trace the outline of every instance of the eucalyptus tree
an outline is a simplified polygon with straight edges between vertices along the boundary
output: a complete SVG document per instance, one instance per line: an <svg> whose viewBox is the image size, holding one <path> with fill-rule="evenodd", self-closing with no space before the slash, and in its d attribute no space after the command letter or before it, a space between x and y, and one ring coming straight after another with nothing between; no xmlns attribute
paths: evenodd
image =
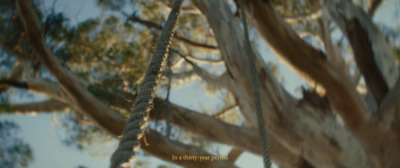
<svg viewBox="0 0 400 168"><path fill-rule="evenodd" d="M169 61L159 86L159 90L168 90L171 79L172 89L177 89L185 82L198 82L211 93L224 91L226 105L220 111L204 112L170 102L161 95L154 100L150 116L150 127L140 140L142 150L147 154L184 167L233 167L236 159L244 150L261 156L260 141L257 132L256 117L249 66L256 67L260 85L259 91L267 132L272 162L283 167L400 167L399 120L399 101L400 83L398 79L398 34L388 35L372 19L382 1L378 0L352 1L348 0L304 1L291 0L283 1L243 0L254 39L253 43L265 43L272 52L267 57L276 56L297 75L304 79L300 97L287 90L285 83L275 66L267 62L259 47L253 45L253 56L247 54L243 25L241 23L238 2L225 0L191 0L183 3L180 23L175 32L175 37L169 52ZM67 111L70 117L66 124L72 128L71 138L65 141L69 144L75 144L82 148L90 142L101 140L108 141L121 135L126 123L127 116L134 106L133 102L157 40L172 6L169 1L119 1L99 0L98 5L111 14L82 22L74 26L70 25L66 17L53 11L45 13L39 9L36 1L31 6L29 1L17 0L18 8L12 0L1 2L2 21L1 45L4 74L0 82L3 96L13 95L9 88L18 88L48 96L47 100L25 104L13 104L3 100L1 107L1 113L63 112ZM214 142L232 147L227 160L195 162L172 159L172 155L217 155L208 147L198 141ZM180 136L173 136L160 129L159 121L164 121ZM189 134L194 138L189 142L181 137ZM251 65L247 58L251 56L255 63ZM236 120L235 111L239 112L240 120Z"/></svg>

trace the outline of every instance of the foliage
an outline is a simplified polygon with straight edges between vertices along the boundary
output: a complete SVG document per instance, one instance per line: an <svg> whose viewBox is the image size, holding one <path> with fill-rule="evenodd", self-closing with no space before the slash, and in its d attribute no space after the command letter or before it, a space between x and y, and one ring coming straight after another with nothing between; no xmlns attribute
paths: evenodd
<svg viewBox="0 0 400 168"><path fill-rule="evenodd" d="M16 136L17 131L21 128L13 122L4 120L5 121L0 121L0 167L17 168L22 167L26 167L28 166L30 162L32 162L34 158L32 149L31 148L28 144L24 143L23 140L17 137Z"/></svg>
<svg viewBox="0 0 400 168"><path fill-rule="evenodd" d="M153 0L97 0L97 4L103 11L103 15L72 25L67 15L53 10L49 14L35 8L42 27L42 32L51 51L64 68L79 76L83 81L84 88L112 109L127 117L132 108L136 95L156 42L170 9L170 1L166 0L159 1ZM170 56L172 67L172 76L179 76L172 79L172 89L177 89L184 84L195 81L208 90L206 94L216 96L225 102L220 107L227 107L236 104L239 99L232 95L229 90L225 90L210 84L193 74L193 65L186 60L194 59L217 60L225 57L217 50L207 49L187 43L184 39L207 45L216 46L216 41L213 33L204 16L194 11L185 11L181 18L176 33L176 37L171 47L174 51ZM28 44L23 26L13 0L2 0L0 6L0 79L6 79L10 77L11 69L19 63L33 63L38 77L48 82L56 83L51 74L37 61L37 57ZM73 109L62 115L62 126L68 135L62 139L64 144L82 151L87 151L93 155L102 155L101 150L99 154L90 150L94 148L100 148L111 141L113 137L99 128L87 117ZM305 1L293 0L283 1L273 0L271 2L284 19L296 20L289 25L297 34L308 34L300 37L306 42L324 53L324 43L321 38L318 20L297 17L311 14L320 8L316 0L309 0ZM10 135L14 130L18 130L18 126L11 122L0 122L1 141L14 143L7 146L1 146L1 150L8 151L0 155L0 167L25 166L33 159L32 151L28 145ZM171 139L202 148L210 153L219 154L218 144L211 143L188 131L183 130L177 126L173 126ZM334 25L330 22L327 28L332 32L333 44L337 46L352 74L356 66L352 57L348 58L352 50L349 43ZM392 47L393 55L398 64L400 57L400 47L396 42L399 38L399 31L382 25L381 28L390 41L395 43ZM198 62L194 63L212 74L220 74L229 70L225 69L226 63L203 63ZM238 108L219 118L227 123L238 125L246 124ZM284 72L280 66L266 62L268 71L272 73L280 84L286 84L279 74ZM12 109L12 104L8 104L8 94L0 93L0 113ZM155 121L149 123L149 127L162 133L166 132L166 122ZM168 77L163 74L158 90L159 97L163 97L167 86ZM148 160L141 160L134 163L138 167L149 167ZM253 40L256 45L260 44L259 34L253 30L255 34ZM213 115L215 111L196 109L202 114ZM237 8L233 1L229 1L233 12ZM35 7L40 6L41 1L35 1ZM21 77L22 82L27 78Z"/></svg>

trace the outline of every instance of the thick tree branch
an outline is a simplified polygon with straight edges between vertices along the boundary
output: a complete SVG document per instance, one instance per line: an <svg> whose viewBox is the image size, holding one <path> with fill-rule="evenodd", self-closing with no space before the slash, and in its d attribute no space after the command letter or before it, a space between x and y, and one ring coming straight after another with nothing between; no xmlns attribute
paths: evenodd
<svg viewBox="0 0 400 168"><path fill-rule="evenodd" d="M24 82L21 82L16 80L12 80L2 79L4 80L0 80L0 88L4 88L13 87L24 89L28 89L28 85Z"/></svg>
<svg viewBox="0 0 400 168"><path fill-rule="evenodd" d="M164 28L156 23L150 21L144 20L133 15L129 16L126 15L130 21L135 22L137 22L142 24L150 28L153 28L157 30L161 30ZM175 37L176 39L191 45L193 46L200 47L206 49L213 49L213 50L217 49L217 47L212 45L204 44L196 42L193 41L188 39L181 36L177 33L176 33Z"/></svg>
<svg viewBox="0 0 400 168"><path fill-rule="evenodd" d="M171 123L179 126L208 140L225 144L230 145L237 149L245 150L260 155L261 153L260 144L257 132L257 130L252 128L241 127L225 123L212 117L172 104L170 105L171 110ZM271 159L276 163L284 167L302 167L305 161L295 154L285 148L272 136L268 136L268 140L271 145L270 150L272 154ZM150 119L155 120L165 120L166 114L166 102L157 98L154 102L154 108L150 115Z"/></svg>
<svg viewBox="0 0 400 168"><path fill-rule="evenodd" d="M68 98L65 94L65 93L57 84L53 83L37 78L31 78L26 81L10 80L0 80L0 88L5 87L15 87L20 89L24 89L41 94L43 94L66 103L68 102Z"/></svg>
<svg viewBox="0 0 400 168"><path fill-rule="evenodd" d="M179 106L172 104L170 106L171 111L170 115L171 119L171 123L173 123L186 129L194 133L202 135L207 135L203 137L215 142L218 142L238 147L242 149L248 150L254 153L260 153L259 145L259 141L257 135L257 131L254 129L241 127L228 124L216 119L212 118L211 116L207 116ZM150 118L158 120L165 119L166 111L166 106L165 102L159 99L154 99L154 110L150 114ZM221 134L222 132L226 132L226 134ZM240 134L240 137L236 136Z"/></svg>
<svg viewBox="0 0 400 168"><path fill-rule="evenodd" d="M93 96L84 89L77 82L73 80L74 78L70 73L65 71L55 59L53 55L49 49L46 45L40 30L40 24L31 6L31 1L21 0L17 0L16 3L26 30L26 31L30 45L37 55L42 64L46 67L62 86L62 89L66 91L68 98L71 102L69 102L75 105L91 119L100 127L106 130L111 133L116 132L122 132L123 128L118 123L125 121L125 118L121 115L115 112L114 112ZM121 131L114 131L119 130Z"/></svg>
<svg viewBox="0 0 400 168"><path fill-rule="evenodd" d="M32 92L42 94L54 99L58 100L65 103L70 104L68 98L59 86L58 84L49 82L42 79L37 78L33 78L27 81L9 80L0 80L0 89L4 87L13 87L21 89L25 89ZM129 93L116 92L112 93L111 92L93 87L89 87L89 91L100 100L113 107L117 109L123 109L124 112L128 111L132 109L134 104L133 102L136 95L132 95ZM73 106L75 105L71 104Z"/></svg>
<svg viewBox="0 0 400 168"><path fill-rule="evenodd" d="M366 116L364 115L365 108L359 96L352 85L349 81L343 80L345 76L337 67L326 59L326 55L312 47L297 36L281 18L270 3L260 0L246 0L246 7L252 18L253 18L254 24L260 34L277 53L282 58L297 70L299 74L306 78L310 78L323 86L327 92L337 111L341 116L346 124L353 132L358 133L362 130L365 125Z"/></svg>
<svg viewBox="0 0 400 168"><path fill-rule="evenodd" d="M213 156L201 150L191 146L185 145L169 140L158 133L150 130L150 133L145 133L146 140L142 139L141 141L142 145L142 149L148 153L167 161L183 166L194 167L198 165L203 165L195 162L176 160L171 159L172 155L181 156L190 154L191 155L202 155ZM60 111L68 109L69 107L68 105L58 100L51 99L43 102L24 104L10 105L6 104L0 105L0 113L17 113L28 114L34 112L49 112ZM226 161L215 161L213 162L204 162L205 166L210 166L214 165L221 166L227 165L228 168L234 166L230 163L226 163ZM120 104L123 108L131 108L132 104L124 103ZM126 98L119 96L114 96L112 97L120 101L124 101ZM120 135L122 132L113 132L112 135ZM124 128L125 122L117 123ZM106 95L113 96L107 92L109 94L102 93L103 97L107 97ZM14 86L24 85L24 82L20 82L20 83ZM7 82L10 83L17 83L18 81Z"/></svg>
<svg viewBox="0 0 400 168"><path fill-rule="evenodd" d="M141 147L145 152L155 156L166 161L182 166L187 167L199 168L210 167L232 168L237 167L233 163L226 160L217 160L211 161L211 158L213 155L199 148L170 140L154 130L150 130L145 132L144 136L140 139ZM179 160L179 156L180 157L186 156L210 156L210 160L197 161L186 159ZM178 159L172 159L175 155Z"/></svg>
<svg viewBox="0 0 400 168"><path fill-rule="evenodd" d="M20 104L4 104L0 105L0 114L30 114L45 113L49 113L57 111L65 111L69 109L70 108L68 104L62 102L54 99L50 99L45 101L39 102Z"/></svg>
<svg viewBox="0 0 400 168"><path fill-rule="evenodd" d="M232 125L234 129L227 129L230 133L226 131L224 127L229 126L220 121L193 111L172 104L172 113L171 117L173 122L179 126L190 131L196 129L195 133L212 141L227 144L232 144L228 141L232 141L236 137L231 137L226 139L222 138L215 139L216 136L221 137L225 137L231 135L237 136L245 138L244 140L236 143L244 143L258 141L256 130L250 129L253 134L254 135L248 136L248 132L246 135L241 135L240 132L231 132L243 128ZM305 161L299 159L280 145L276 140L273 139L269 141L273 145L271 150L274 154L272 158L273 160L281 165L287 165L283 167L300 167L297 165L303 165ZM50 100L34 104L24 106L26 107L31 106L31 109L27 108L26 112L39 110L42 111L50 111L53 106L55 110L62 110L65 104L57 100ZM166 103L161 99L156 99L155 103L155 107L150 116L153 119L164 119L166 112ZM171 160L170 157L172 153L171 148L167 151L157 148L158 144L154 148L145 146L142 148L152 154L155 152L157 157L162 156L161 158L167 158L170 162L182 165L181 163ZM202 131L197 125L193 125L191 121L199 119L198 125L207 125L210 123L208 122L217 123L210 126L217 130L212 134ZM253 150L256 154L260 154L257 144L260 143L247 143L253 147L250 147L245 145L235 144L238 146L242 146L243 150ZM115 98L115 102L125 100L125 98L118 96L113 96L108 93L102 93L103 97L111 96ZM122 103L120 107L128 109L132 108L132 104L126 103ZM122 132L113 132L113 135L118 135ZM125 122L120 122L121 127L124 127ZM248 128L244 128L243 132L247 132ZM46 104L42 109L40 104ZM189 117L192 120L184 120ZM21 112L26 111L19 108Z"/></svg>

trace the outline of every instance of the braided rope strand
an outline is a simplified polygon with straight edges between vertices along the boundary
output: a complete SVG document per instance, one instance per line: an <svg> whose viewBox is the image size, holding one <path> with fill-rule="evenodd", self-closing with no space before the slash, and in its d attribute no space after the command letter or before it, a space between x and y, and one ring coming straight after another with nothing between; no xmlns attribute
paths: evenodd
<svg viewBox="0 0 400 168"><path fill-rule="evenodd" d="M172 9L169 15L166 23L157 42L155 50L141 86L139 90L137 98L135 100L135 105L131 113L123 132L123 136L120 141L118 147L111 157L111 168L131 168L130 161L135 158L135 151L139 150L140 144L139 139L143 136L143 132L146 126L146 122L149 116L149 111L151 110L155 92L160 76L162 69L162 65L166 60L171 42L173 38L173 34L177 26L181 8L182 0L173 0Z"/></svg>
<svg viewBox="0 0 400 168"><path fill-rule="evenodd" d="M259 133L259 135L262 147L264 166L266 168L270 168L271 166L269 147L267 139L267 134L265 126L265 123L262 111L260 96L259 91L260 86L259 79L257 75L257 72L255 65L253 58L253 53L251 50L251 45L249 39L249 35L246 20L246 15L245 13L243 0L239 0L240 2L240 8L242 16L242 20L245 33L245 37L246 53L247 51L249 65L251 76L252 89L256 108L257 121Z"/></svg>

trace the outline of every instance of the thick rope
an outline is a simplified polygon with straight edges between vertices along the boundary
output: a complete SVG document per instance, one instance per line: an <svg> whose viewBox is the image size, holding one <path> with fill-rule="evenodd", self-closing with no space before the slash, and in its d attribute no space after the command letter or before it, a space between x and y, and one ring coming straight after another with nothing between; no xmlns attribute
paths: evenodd
<svg viewBox="0 0 400 168"><path fill-rule="evenodd" d="M119 143L118 147L111 157L111 168L130 168L131 166L130 161L135 158L135 153L139 148L140 144L139 139L143 136L143 132L146 126L146 121L148 120L149 112L151 109L156 87L162 70L161 68L166 59L170 44L172 40L174 32L178 23L182 2L182 0L174 0L170 14L158 40L155 50L141 86L139 90L137 98L135 100L135 105L131 113L123 132L123 136Z"/></svg>
<svg viewBox="0 0 400 168"><path fill-rule="evenodd" d="M254 57L253 53L251 49L251 45L249 39L249 35L246 20L246 15L245 13L243 0L240 0L240 8L242 16L242 20L245 33L245 39L246 51L248 56L249 70L250 68L251 78L252 88L256 109L257 121L260 139L262 148L264 165L265 168L270 168L271 166L270 158L269 147L267 139L267 133L266 131L264 118L263 116L261 104L259 91L260 85L256 67L253 58Z"/></svg>

